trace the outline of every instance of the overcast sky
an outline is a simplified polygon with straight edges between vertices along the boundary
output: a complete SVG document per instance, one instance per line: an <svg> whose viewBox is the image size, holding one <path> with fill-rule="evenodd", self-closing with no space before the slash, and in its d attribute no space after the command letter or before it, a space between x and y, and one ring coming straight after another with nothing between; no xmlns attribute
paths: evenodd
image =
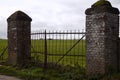
<svg viewBox="0 0 120 80"><path fill-rule="evenodd" d="M0 5L0 38L5 38L7 34L7 23L6 19L13 13L16 11L20 10L24 12L29 15L32 19L32 31L41 30L39 29L56 30L80 30L85 29L85 10L90 7L92 7L90 6L98 0L1 0ZM120 0L109 0L112 4L113 6L118 8L119 10L120 8Z"/></svg>

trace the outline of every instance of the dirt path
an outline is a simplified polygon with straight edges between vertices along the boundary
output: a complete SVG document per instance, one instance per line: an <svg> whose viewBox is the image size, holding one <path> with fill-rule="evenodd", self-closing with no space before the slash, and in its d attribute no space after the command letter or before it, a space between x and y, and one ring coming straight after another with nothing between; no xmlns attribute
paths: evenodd
<svg viewBox="0 0 120 80"><path fill-rule="evenodd" d="M14 77L4 75L0 75L0 80L22 80Z"/></svg>

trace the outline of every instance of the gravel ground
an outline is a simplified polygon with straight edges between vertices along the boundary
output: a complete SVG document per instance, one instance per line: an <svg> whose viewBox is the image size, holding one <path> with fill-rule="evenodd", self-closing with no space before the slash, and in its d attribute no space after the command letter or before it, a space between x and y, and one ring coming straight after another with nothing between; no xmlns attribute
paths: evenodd
<svg viewBox="0 0 120 80"><path fill-rule="evenodd" d="M19 79L14 77L4 75L0 75L0 80L21 80L23 79Z"/></svg>

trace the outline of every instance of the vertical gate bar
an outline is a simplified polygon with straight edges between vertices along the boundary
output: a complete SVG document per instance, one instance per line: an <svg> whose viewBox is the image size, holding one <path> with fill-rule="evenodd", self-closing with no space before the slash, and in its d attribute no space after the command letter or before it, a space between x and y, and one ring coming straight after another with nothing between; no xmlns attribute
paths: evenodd
<svg viewBox="0 0 120 80"><path fill-rule="evenodd" d="M48 42L47 42L49 49L48 48L47 53L51 54L51 50L50 52L51 48L50 50L51 47L50 46L51 38L49 32L50 34L50 29L48 32ZM48 61L50 58L50 62L53 62L51 61L51 57L52 56L48 57ZM51 66L50 65L50 67L51 67Z"/></svg>
<svg viewBox="0 0 120 80"><path fill-rule="evenodd" d="M53 53L56 53L56 48L55 50L56 46L56 33L55 35L56 31L54 29L54 39L53 43L55 46L55 48L53 48L53 52L51 53L55 54ZM53 57L54 63L55 61L55 59L54 54Z"/></svg>
<svg viewBox="0 0 120 80"><path fill-rule="evenodd" d="M39 39L38 38L39 42L38 40L39 43L42 42L40 40L41 38L39 33L39 37L38 35ZM40 46L38 43L38 51L41 52ZM40 55L39 58L40 60ZM38 32L40 33L40 31Z"/></svg>
<svg viewBox="0 0 120 80"><path fill-rule="evenodd" d="M61 41L62 51L63 49L62 54L64 54L64 48L63 45L64 47L63 42L64 40L63 35L65 34L61 34ZM61 62L62 66L64 63L64 58ZM61 32L62 33L63 33L62 29ZM61 57L61 56L60 55L60 57Z"/></svg>
<svg viewBox="0 0 120 80"><path fill-rule="evenodd" d="M40 34L39 35L39 43L40 43L38 47L40 54L39 52L39 62L41 59L41 54L40 53L42 52L41 49L41 45L40 47L41 43L41 34ZM40 33L40 30L39 32Z"/></svg>
<svg viewBox="0 0 120 80"><path fill-rule="evenodd" d="M43 52L42 49L42 34L40 34L40 52L42 53ZM41 61L42 59L42 57L41 59L42 55L41 53L40 58ZM42 33L42 30L40 30L40 33Z"/></svg>
<svg viewBox="0 0 120 80"><path fill-rule="evenodd" d="M63 42L64 38L63 40L63 34L62 34L61 35L61 39L60 37L61 43L62 51L61 51L63 56L64 52L63 50L64 50L63 46ZM61 62L62 66L63 64L63 59ZM61 29L61 34L62 32L62 31ZM59 60L58 58L57 62ZM60 57L61 57L61 56L60 55Z"/></svg>
<svg viewBox="0 0 120 80"><path fill-rule="evenodd" d="M78 48L79 52L78 50L79 55L82 55L81 54L81 44L80 42ZM81 56L80 56L78 58L78 63L81 67ZM79 40L81 38L81 34L79 34ZM81 32L80 29L79 32Z"/></svg>
<svg viewBox="0 0 120 80"><path fill-rule="evenodd" d="M57 33L54 29L54 31L55 35L54 33L55 37L55 47L53 52L55 52L52 54L56 54L57 50L57 44L56 46L57 42L57 37L56 39L57 34L55 33ZM54 58L54 63L55 61L55 56Z"/></svg>
<svg viewBox="0 0 120 80"><path fill-rule="evenodd" d="M64 31L64 48L65 52L64 53L66 52L66 42L67 44L66 40L67 42L66 37L66 33L65 35L66 31ZM66 60L65 64L66 66L67 62L67 56L66 55L65 59L66 57L65 62Z"/></svg>
<svg viewBox="0 0 120 80"><path fill-rule="evenodd" d="M67 45L69 41L68 36L68 34L64 34L66 35L66 39L65 42L66 40L65 45L65 50L67 50ZM68 29L66 32L68 33ZM67 59L67 56L66 57ZM69 57L69 56L68 55L68 57ZM67 63L67 62L66 61L66 63Z"/></svg>
<svg viewBox="0 0 120 80"><path fill-rule="evenodd" d="M42 60L44 63L44 47L45 43L44 45L45 41L45 38L44 40L45 34L41 34L42 36L42 52L43 50ZM42 30L41 32L44 33L46 31Z"/></svg>
<svg viewBox="0 0 120 80"><path fill-rule="evenodd" d="M60 38L60 34L58 34L58 46L59 44L58 49L59 47L57 55L59 54L61 49L60 42L61 41ZM60 33L60 31L57 32ZM57 59L56 60L57 62Z"/></svg>
<svg viewBox="0 0 120 80"><path fill-rule="evenodd" d="M51 46L52 48L52 54L53 54L54 54L55 50L54 49L52 46L56 46L55 45L56 42L55 37L55 32L54 29L51 33L53 32L54 34L52 34L53 40L51 45L53 45ZM53 55L52 55L53 61L52 63L53 63L54 63L55 59L54 60L54 55ZM54 66L53 67L55 66L52 64Z"/></svg>
<svg viewBox="0 0 120 80"><path fill-rule="evenodd" d="M35 52L34 47L34 34L30 36L33 36L30 38L32 39L31 42L32 47L31 45L32 49L30 50L32 50L31 57L33 57L33 63L34 61L34 50Z"/></svg>
<svg viewBox="0 0 120 80"><path fill-rule="evenodd" d="M47 37L46 33L46 29L45 31L45 35L44 33L45 38L44 42L45 40L44 47L44 69L48 68L47 67L47 39L46 35Z"/></svg>
<svg viewBox="0 0 120 80"><path fill-rule="evenodd" d="M38 45L37 43L36 49L37 53L36 54L36 61L38 61ZM36 43L38 42L38 38L39 34L37 34L37 38ZM38 33L38 32L37 31L37 33Z"/></svg>
<svg viewBox="0 0 120 80"><path fill-rule="evenodd" d="M82 40L82 56L83 54L83 38ZM83 67L83 55L82 57L82 69ZM83 29L82 32L83 33ZM81 35L83 36L83 34Z"/></svg>
<svg viewBox="0 0 120 80"><path fill-rule="evenodd" d="M37 34L36 37L36 51L38 52L38 46L37 41L38 43L38 35L40 34ZM38 54L37 52L36 54L36 64L37 62L38 58ZM38 32L37 31L37 33L38 33Z"/></svg>
<svg viewBox="0 0 120 80"><path fill-rule="evenodd" d="M62 53L61 53L63 49L62 46L62 37L61 36L63 35L59 34L60 36L60 53L58 54L64 54ZM61 31L60 32L61 34ZM60 55L60 57L61 57L61 56ZM58 58L59 60L59 57ZM58 61L58 60L57 59L57 61Z"/></svg>
<svg viewBox="0 0 120 80"><path fill-rule="evenodd" d="M73 42L73 34L70 34L70 43L71 41L70 46L72 46ZM72 55L72 49L70 52L70 64L74 63L73 62L72 57L71 53ZM72 33L72 30L69 32Z"/></svg>
<svg viewBox="0 0 120 80"><path fill-rule="evenodd" d="M41 48L42 44L41 41L42 43L42 34L40 34L39 38L40 37L39 41L40 39L40 45L39 46L41 54L42 52L42 46ZM41 29L40 32L41 33ZM40 56L41 56L41 55L40 54Z"/></svg>
<svg viewBox="0 0 120 80"><path fill-rule="evenodd" d="M35 46L36 42L36 34L35 37L34 43L35 47L35 52L36 50L36 44Z"/></svg>
<svg viewBox="0 0 120 80"><path fill-rule="evenodd" d="M45 48L44 50L45 46L44 47L45 43L45 30L40 31L43 33L41 34L43 39L42 42L42 49L43 53L42 57L42 61L44 64L44 57L45 53L44 55L45 51Z"/></svg>
<svg viewBox="0 0 120 80"><path fill-rule="evenodd" d="M56 46L56 50L55 54L57 54L58 49L58 45L57 41L58 43L57 34L58 31L57 30L55 31L56 35L56 44L55 42ZM55 57L55 61L58 61L56 59L56 55Z"/></svg>
<svg viewBox="0 0 120 80"><path fill-rule="evenodd" d="M37 50L38 46L37 43L38 39L38 35L40 34L36 34L36 51L39 51ZM37 59L37 52L36 54L36 59ZM37 31L37 33L38 33L38 32ZM36 60L36 61L37 61L37 60Z"/></svg>
<svg viewBox="0 0 120 80"><path fill-rule="evenodd" d="M56 34L56 53L55 54L59 53L58 52L58 34ZM57 61L56 56L55 57L55 61ZM58 33L58 30L56 30L56 33Z"/></svg>
<svg viewBox="0 0 120 80"><path fill-rule="evenodd" d="M62 33L63 31L63 50L64 48L63 53L65 53L65 44L64 46L65 41L64 34L65 36L64 31L63 29ZM64 60L63 58L63 65L67 64L66 63L66 56Z"/></svg>
<svg viewBox="0 0 120 80"><path fill-rule="evenodd" d="M80 50L79 52L80 44L79 42L77 49L78 51L77 50L78 55L80 55ZM79 66L79 58L80 56L77 56L76 61L77 59L77 63ZM77 34L77 38L79 41L80 36L79 38L79 34ZM81 32L79 31L79 29L77 33Z"/></svg>
<svg viewBox="0 0 120 80"><path fill-rule="evenodd" d="M74 57L73 55L74 59L74 67L76 63L75 62L76 58L75 53L76 55L75 51L76 47L72 50L74 50ZM74 44L76 42L75 35L77 34L74 34ZM76 33L76 30L73 32ZM78 44L79 44L79 43L78 42Z"/></svg>
<svg viewBox="0 0 120 80"><path fill-rule="evenodd" d="M36 34L35 37L35 43L34 41L35 48L35 52L36 50ZM36 52L34 56L35 60L34 61L36 65Z"/></svg>
<svg viewBox="0 0 120 80"><path fill-rule="evenodd" d="M34 43L33 41L34 48L36 49L35 43L36 37L36 35L34 35L34 41L33 39ZM34 53L34 64L35 62L35 57L36 53ZM35 50L35 51L36 51L37 50Z"/></svg>
<svg viewBox="0 0 120 80"><path fill-rule="evenodd" d="M52 38L52 40L50 44L50 45L54 44L54 39L55 41L54 36L54 34L51 34ZM53 49L54 45L51 50L52 50L51 53L51 54L53 54L54 48ZM53 57L54 59L53 55L52 56L52 62L53 64L54 60ZM53 31L52 31L53 33L55 32ZM49 30L49 32L50 32L50 31ZM52 66L53 68L53 65Z"/></svg>

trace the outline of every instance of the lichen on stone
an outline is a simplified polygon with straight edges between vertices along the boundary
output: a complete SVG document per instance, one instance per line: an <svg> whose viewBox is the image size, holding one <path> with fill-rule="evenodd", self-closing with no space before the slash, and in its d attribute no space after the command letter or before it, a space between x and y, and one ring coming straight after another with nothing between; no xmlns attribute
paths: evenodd
<svg viewBox="0 0 120 80"><path fill-rule="evenodd" d="M105 6L105 5L108 6L112 7L111 3L109 1L105 0L100 0L98 1L92 5L92 7Z"/></svg>

